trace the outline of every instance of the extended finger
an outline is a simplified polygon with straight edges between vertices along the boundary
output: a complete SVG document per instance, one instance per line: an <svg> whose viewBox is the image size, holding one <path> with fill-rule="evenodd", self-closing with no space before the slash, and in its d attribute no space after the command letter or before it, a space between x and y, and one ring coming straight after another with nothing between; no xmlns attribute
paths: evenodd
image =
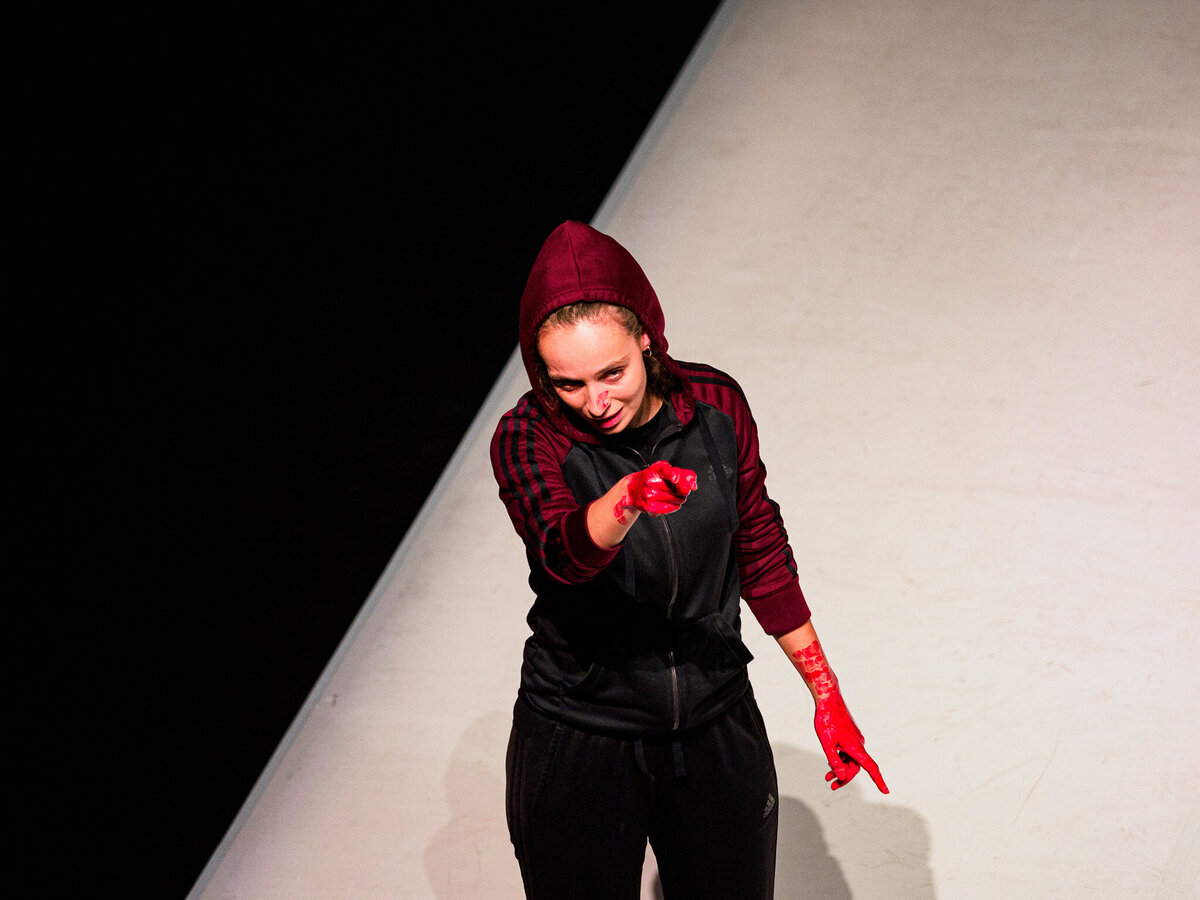
<svg viewBox="0 0 1200 900"><path fill-rule="evenodd" d="M866 770L880 792L886 794L890 793L883 779L878 766L871 757L860 744L848 753L844 750L839 751L843 758L851 760L857 765Z"/></svg>
<svg viewBox="0 0 1200 900"><path fill-rule="evenodd" d="M863 750L860 765L865 769L881 793L886 794L890 792L883 779L879 769L874 760Z"/></svg>
<svg viewBox="0 0 1200 900"><path fill-rule="evenodd" d="M677 468L672 468L666 480L677 490L682 494L685 495L697 489L697 477L695 472L689 469Z"/></svg>

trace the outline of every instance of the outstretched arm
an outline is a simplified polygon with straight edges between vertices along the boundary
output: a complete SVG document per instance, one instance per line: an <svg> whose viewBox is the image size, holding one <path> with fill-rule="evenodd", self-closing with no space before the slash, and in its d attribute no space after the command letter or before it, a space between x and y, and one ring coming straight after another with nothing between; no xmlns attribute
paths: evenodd
<svg viewBox="0 0 1200 900"><path fill-rule="evenodd" d="M889 792L876 764L863 748L863 735L854 722L841 695L837 679L829 665L810 620L804 625L777 638L779 644L800 673L813 696L816 708L814 722L818 737L830 766L826 778L834 791L847 784L863 767L880 791L885 794Z"/></svg>

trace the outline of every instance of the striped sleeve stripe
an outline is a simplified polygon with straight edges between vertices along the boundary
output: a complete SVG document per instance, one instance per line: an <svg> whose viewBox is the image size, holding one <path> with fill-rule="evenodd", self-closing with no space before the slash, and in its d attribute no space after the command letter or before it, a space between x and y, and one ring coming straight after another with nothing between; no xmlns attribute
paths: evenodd
<svg viewBox="0 0 1200 900"><path fill-rule="evenodd" d="M790 542L786 540L786 527L782 515L780 506L768 496L763 496L773 511L772 523L785 537L785 542L783 548L785 566L791 574L798 576L798 567L795 561Z"/></svg>
<svg viewBox="0 0 1200 900"><path fill-rule="evenodd" d="M507 484L527 521L532 518L540 532L544 532L546 524L541 514L541 502L550 499L550 491L538 467L534 447L534 424L540 412L526 399L522 399L511 416L507 417L502 428L500 461Z"/></svg>
<svg viewBox="0 0 1200 900"><path fill-rule="evenodd" d="M690 382L695 385L710 385L734 392L748 407L748 402L740 385L731 378L718 370L701 364L691 363L679 363Z"/></svg>

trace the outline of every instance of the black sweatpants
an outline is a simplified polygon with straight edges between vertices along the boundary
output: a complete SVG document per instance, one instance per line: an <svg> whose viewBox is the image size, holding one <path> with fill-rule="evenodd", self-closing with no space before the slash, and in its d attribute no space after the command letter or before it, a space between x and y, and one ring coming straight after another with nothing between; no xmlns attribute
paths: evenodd
<svg viewBox="0 0 1200 900"><path fill-rule="evenodd" d="M653 847L666 900L766 900L773 895L778 816L776 770L761 715L749 689L741 701L713 722L668 738L621 739L583 732L544 717L518 698L507 756L507 814L510 833L529 900L638 900L647 838Z"/></svg>

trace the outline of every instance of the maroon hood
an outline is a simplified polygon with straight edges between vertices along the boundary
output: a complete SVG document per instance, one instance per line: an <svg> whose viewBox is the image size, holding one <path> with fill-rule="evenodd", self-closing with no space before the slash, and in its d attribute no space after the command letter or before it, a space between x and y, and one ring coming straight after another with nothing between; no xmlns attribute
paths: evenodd
<svg viewBox="0 0 1200 900"><path fill-rule="evenodd" d="M536 337L541 324L555 310L579 301L600 301L628 308L635 313L650 341L651 349L665 366L685 381L674 362L667 354L668 343L664 333L664 316L656 293L635 258L614 239L583 223L568 220L556 228L546 240L533 265L520 305L519 338L522 357L532 388L542 407L560 429L570 433L578 431L563 416L557 398L544 394L537 375Z"/></svg>

